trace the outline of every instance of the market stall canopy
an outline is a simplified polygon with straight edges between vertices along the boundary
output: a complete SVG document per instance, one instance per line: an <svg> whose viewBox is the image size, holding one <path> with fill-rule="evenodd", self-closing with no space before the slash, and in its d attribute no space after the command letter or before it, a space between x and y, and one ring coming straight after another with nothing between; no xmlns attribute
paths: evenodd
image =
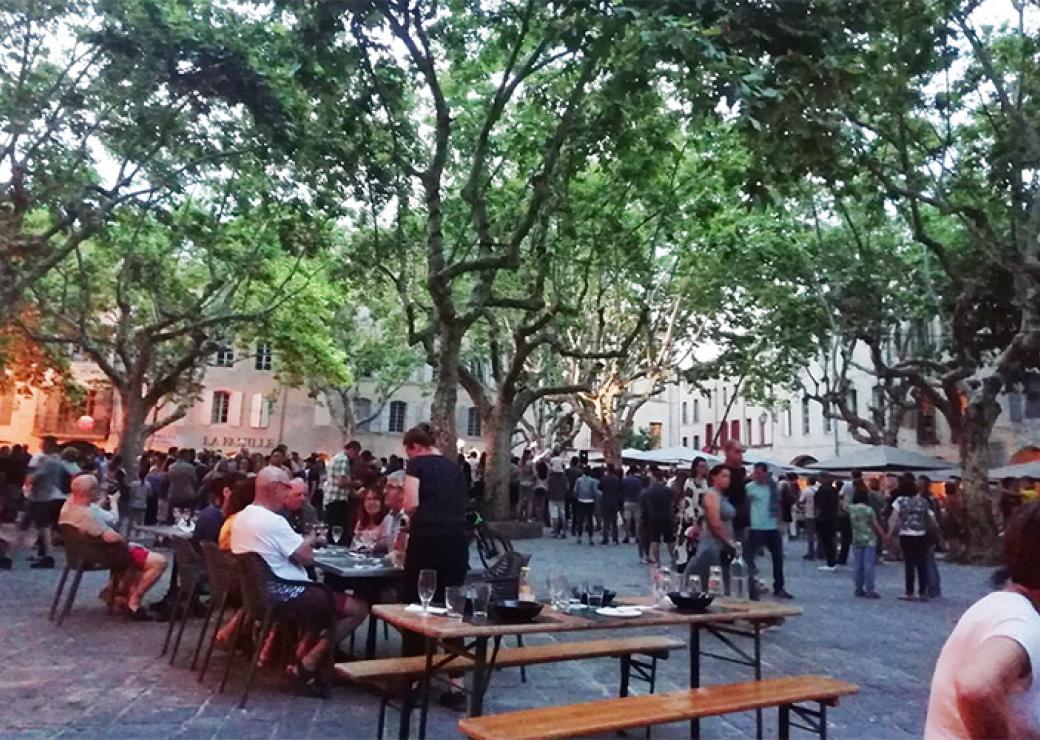
<svg viewBox="0 0 1040 740"><path fill-rule="evenodd" d="M622 460L626 463L635 463L647 465L671 465L688 466L695 457L703 457L710 466L722 462L722 458L718 456L691 448L678 446L660 449L648 450L640 450L633 448L622 449ZM601 453L592 453L589 457L590 462L601 462L603 458Z"/></svg>
<svg viewBox="0 0 1040 740"><path fill-rule="evenodd" d="M832 471L838 472L855 470L885 472L919 471L947 470L954 466L951 462L912 451L889 446L878 445L859 448L837 457L810 464L806 467L813 470Z"/></svg>
<svg viewBox="0 0 1040 740"><path fill-rule="evenodd" d="M990 480L999 480L1005 478L1017 478L1030 477L1036 479L1040 479L1040 460L991 469L989 475Z"/></svg>

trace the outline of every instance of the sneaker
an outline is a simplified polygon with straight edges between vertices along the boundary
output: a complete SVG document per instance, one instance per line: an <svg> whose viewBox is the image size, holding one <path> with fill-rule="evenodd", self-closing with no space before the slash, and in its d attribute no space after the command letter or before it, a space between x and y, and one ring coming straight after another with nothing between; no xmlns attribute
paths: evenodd
<svg viewBox="0 0 1040 740"><path fill-rule="evenodd" d="M794 599L795 597L783 589L775 590L773 595L777 598L784 599Z"/></svg>
<svg viewBox="0 0 1040 740"><path fill-rule="evenodd" d="M879 599L882 597L877 592L871 591L864 594L865 598L872 599Z"/></svg>
<svg viewBox="0 0 1040 740"><path fill-rule="evenodd" d="M908 601L913 601L915 596L911 595L905 594L898 596L899 600Z"/></svg>
<svg viewBox="0 0 1040 740"><path fill-rule="evenodd" d="M622 540L622 544L629 544L630 541L628 537L627 537Z"/></svg>
<svg viewBox="0 0 1040 740"><path fill-rule="evenodd" d="M462 691L453 690L443 692L437 702L442 706L453 711L463 711L466 707L466 694Z"/></svg>
<svg viewBox="0 0 1040 740"><path fill-rule="evenodd" d="M865 597L866 593L861 589L857 589L854 593L855 598L856 597Z"/></svg>
<svg viewBox="0 0 1040 740"><path fill-rule="evenodd" d="M55 562L52 556L46 556L31 564L30 569L53 569L55 566Z"/></svg>
<svg viewBox="0 0 1040 740"><path fill-rule="evenodd" d="M823 565L818 567L818 571L833 572L837 570L836 566Z"/></svg>
<svg viewBox="0 0 1040 740"><path fill-rule="evenodd" d="M154 617L143 607L139 606L136 610L130 612L130 620L138 622L148 622L155 621Z"/></svg>

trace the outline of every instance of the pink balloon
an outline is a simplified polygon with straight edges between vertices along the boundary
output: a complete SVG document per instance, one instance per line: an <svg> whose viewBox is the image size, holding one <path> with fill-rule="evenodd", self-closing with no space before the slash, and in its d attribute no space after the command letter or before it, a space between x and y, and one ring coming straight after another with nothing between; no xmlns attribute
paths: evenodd
<svg viewBox="0 0 1040 740"><path fill-rule="evenodd" d="M82 415L76 422L76 427L81 431L89 431L93 429L95 421L90 415Z"/></svg>

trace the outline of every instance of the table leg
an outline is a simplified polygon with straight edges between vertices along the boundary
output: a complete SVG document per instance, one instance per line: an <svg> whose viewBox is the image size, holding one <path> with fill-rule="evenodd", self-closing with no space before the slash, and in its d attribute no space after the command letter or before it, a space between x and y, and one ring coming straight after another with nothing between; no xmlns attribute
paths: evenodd
<svg viewBox="0 0 1040 740"><path fill-rule="evenodd" d="M426 727L429 704L430 687L432 676L432 666L435 643L430 637L424 637L425 649L425 668L421 688L421 700L419 735L419 740L424 740L426 733Z"/></svg>
<svg viewBox="0 0 1040 740"><path fill-rule="evenodd" d="M690 650L689 683L690 688L700 688L700 627L696 624L690 624ZM699 719L690 719L690 736L695 739L700 737L700 726Z"/></svg>
<svg viewBox="0 0 1040 740"><path fill-rule="evenodd" d="M378 619L374 616L370 614L368 618L368 626L365 651L366 659L372 660L375 656L377 633Z"/></svg>
<svg viewBox="0 0 1040 740"><path fill-rule="evenodd" d="M754 664L755 680L759 682L762 678L761 651L761 624L757 621L753 623L754 637ZM763 726L762 709L756 709L756 740L762 740L763 734Z"/></svg>
<svg viewBox="0 0 1040 740"><path fill-rule="evenodd" d="M488 684L487 655L487 647L488 639L484 637L477 639L474 645L474 666L472 676L472 687L470 699L470 707L469 716L476 717L482 715L484 693Z"/></svg>

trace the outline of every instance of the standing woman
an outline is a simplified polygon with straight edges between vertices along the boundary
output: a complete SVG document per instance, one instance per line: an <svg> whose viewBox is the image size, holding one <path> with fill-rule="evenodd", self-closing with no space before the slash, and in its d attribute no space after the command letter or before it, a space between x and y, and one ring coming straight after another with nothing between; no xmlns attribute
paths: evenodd
<svg viewBox="0 0 1040 740"><path fill-rule="evenodd" d="M468 499L468 491L463 471L456 462L445 457L437 448L429 425L421 424L404 433L403 444L407 458L403 508L409 518L410 526L404 569L404 595L410 604L418 600L417 582L420 569L434 569L437 573L437 586L434 601L443 601L445 587L462 585L468 570L468 539L465 516Z"/></svg>
<svg viewBox="0 0 1040 740"><path fill-rule="evenodd" d="M543 460L538 460L535 464L534 469L535 473L534 490L532 501L532 508L529 519L533 521L539 522L545 525L547 516L547 504L549 481L549 465Z"/></svg>
<svg viewBox="0 0 1040 740"><path fill-rule="evenodd" d="M701 522L703 511L702 496L709 489L708 476L708 465L704 458L698 456L692 461L690 475L686 480L683 486L683 494L677 512L677 542L680 546L680 551L685 550L683 561L689 561L696 549L698 540L700 536Z"/></svg>
<svg viewBox="0 0 1040 740"><path fill-rule="evenodd" d="M735 551L735 542L733 522L736 512L734 505L722 494L730 487L731 475L729 468L724 465L716 465L709 473L710 486L702 495L703 508L704 512L702 529L696 552L687 565L686 572L700 576L702 588L707 589L710 566L722 565L723 575L728 587L728 565Z"/></svg>
<svg viewBox="0 0 1040 740"><path fill-rule="evenodd" d="M522 453L518 468L519 502L519 507L516 518L525 521L529 518L530 512L533 507L533 501L535 482L535 473L530 450L525 449Z"/></svg>
<svg viewBox="0 0 1040 740"><path fill-rule="evenodd" d="M912 474L905 474L900 480L897 496L893 504L893 513L890 520L890 535L897 535L903 555L905 572L905 594L899 599L911 601L914 597L915 575L916 575L919 598L923 601L928 601L928 521L932 515L927 502L920 494Z"/></svg>

